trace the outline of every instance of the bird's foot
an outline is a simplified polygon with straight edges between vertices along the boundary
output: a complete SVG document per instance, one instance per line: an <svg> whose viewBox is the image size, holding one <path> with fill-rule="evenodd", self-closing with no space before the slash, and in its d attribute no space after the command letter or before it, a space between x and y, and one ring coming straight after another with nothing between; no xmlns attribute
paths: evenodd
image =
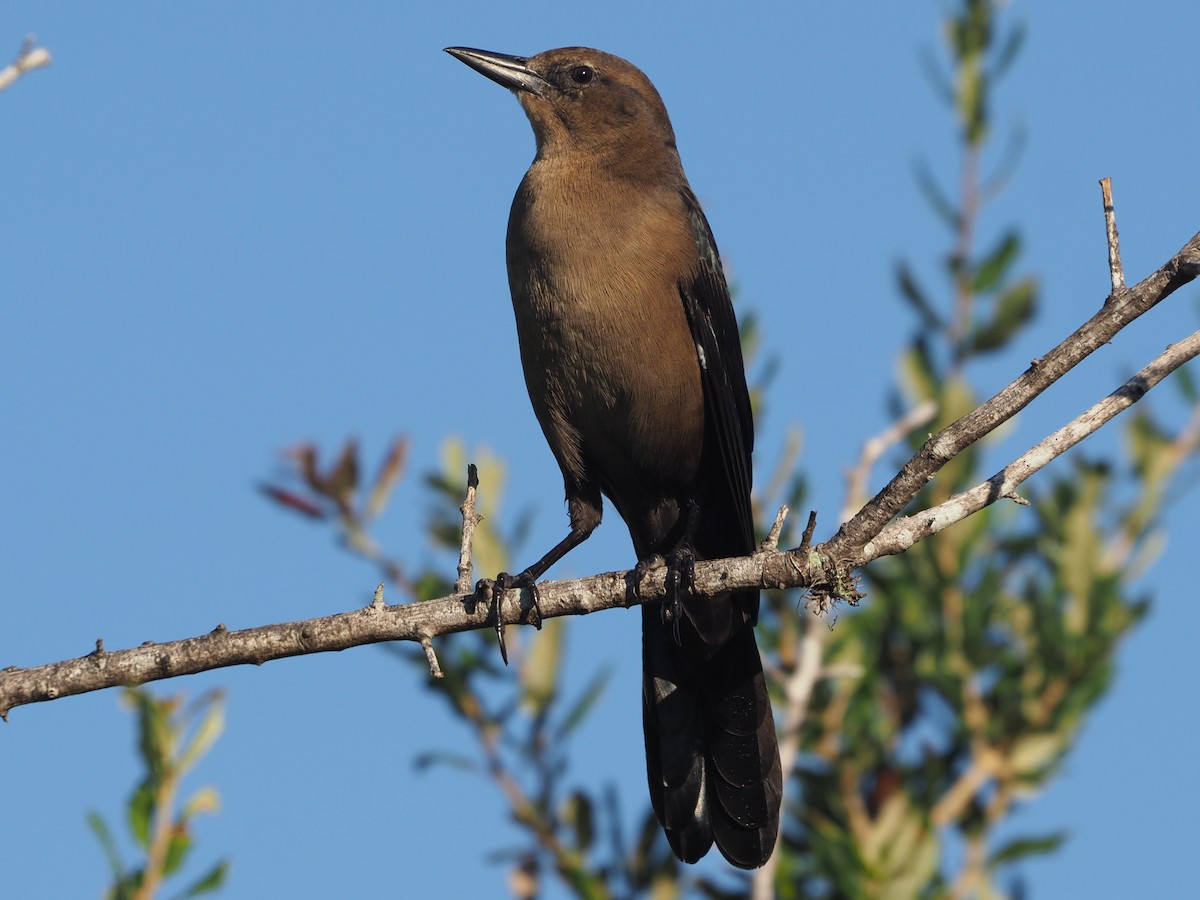
<svg viewBox="0 0 1200 900"><path fill-rule="evenodd" d="M642 584L650 570L666 563L665 558L661 555L655 555L638 561L632 571L632 581L630 587L630 594L633 600L638 603L642 603Z"/></svg>
<svg viewBox="0 0 1200 900"><path fill-rule="evenodd" d="M679 643L679 623L683 613L683 596L694 588L695 553L694 548L688 543L681 543L666 557L667 571L665 578L665 597L662 609L663 623L671 623L676 643Z"/></svg>
<svg viewBox="0 0 1200 900"><path fill-rule="evenodd" d="M527 570L514 576L506 572L501 572L491 584L491 606L494 615L498 642L503 662L507 665L508 661L505 633L505 625L502 613L502 603L504 595L509 589L528 589L531 599L532 624L540 630L543 621L540 608L540 596L536 576ZM477 592L486 586L486 580L481 580L477 586Z"/></svg>
<svg viewBox="0 0 1200 900"><path fill-rule="evenodd" d="M664 580L665 596L660 608L662 623L671 625L677 644L679 640L679 623L683 613L683 596L694 588L695 550L689 543L683 542L666 556L657 555L638 561L633 570L631 593L636 602L641 602L641 585L650 570L660 565L666 565L667 570Z"/></svg>

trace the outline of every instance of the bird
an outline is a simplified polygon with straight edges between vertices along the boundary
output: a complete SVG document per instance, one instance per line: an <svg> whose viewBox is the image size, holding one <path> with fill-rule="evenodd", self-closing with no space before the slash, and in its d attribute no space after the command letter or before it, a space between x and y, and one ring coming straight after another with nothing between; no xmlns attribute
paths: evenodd
<svg viewBox="0 0 1200 900"><path fill-rule="evenodd" d="M536 155L518 188L507 221L506 262L524 375L533 410L563 475L570 530L565 538L519 575L498 574L493 603L509 588L527 588L537 603L537 579L599 526L606 496L627 525L638 560L633 590L651 565L668 563L667 598L660 606L642 605L643 723L649 788L653 809L677 858L693 864L715 844L728 863L747 870L762 866L774 851L779 825L783 778L770 701L754 633L759 604L758 589L735 590L708 599L690 593L693 561L746 555L756 550L750 501L753 421L736 318L713 233L685 176L665 104L645 73L621 57L586 47L566 47L524 57L453 46L446 52L516 95L535 133Z"/></svg>

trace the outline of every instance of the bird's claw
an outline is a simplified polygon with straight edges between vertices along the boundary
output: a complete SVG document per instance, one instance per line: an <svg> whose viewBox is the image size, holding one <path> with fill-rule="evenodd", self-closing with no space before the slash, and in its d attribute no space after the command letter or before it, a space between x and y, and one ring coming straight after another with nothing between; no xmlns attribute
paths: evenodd
<svg viewBox="0 0 1200 900"><path fill-rule="evenodd" d="M501 572L492 584L492 609L494 614L498 643L503 662L507 665L508 661L502 603L504 595L508 589L528 589L531 599L532 625L541 630L543 620L540 608L540 594L535 577L527 571L517 575Z"/></svg>
<svg viewBox="0 0 1200 900"><path fill-rule="evenodd" d="M685 543L676 547L666 558L667 572L665 578L665 597L662 609L663 622L671 624L675 643L680 644L680 620L683 614L683 596L694 588L695 553L692 547Z"/></svg>
<svg viewBox="0 0 1200 900"><path fill-rule="evenodd" d="M641 585L649 571L663 563L668 568L664 580L665 596L660 608L661 619L664 625L670 624L677 643L679 642L679 623L683 613L683 596L694 588L695 553L690 544L684 543L675 548L668 556L657 555L638 561L633 570L631 593L637 601L641 602Z"/></svg>
<svg viewBox="0 0 1200 900"><path fill-rule="evenodd" d="M642 599L641 587L646 576L651 569L661 564L665 564L665 559L660 555L655 555L646 559L639 560L634 567L630 591L634 600L640 603Z"/></svg>

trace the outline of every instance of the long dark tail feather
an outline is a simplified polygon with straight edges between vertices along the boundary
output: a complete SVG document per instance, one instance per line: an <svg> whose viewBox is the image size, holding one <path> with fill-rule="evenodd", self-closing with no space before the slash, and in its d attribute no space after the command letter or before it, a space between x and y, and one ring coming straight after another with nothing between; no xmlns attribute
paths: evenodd
<svg viewBox="0 0 1200 900"><path fill-rule="evenodd" d="M778 830L782 775L770 704L752 625L737 611L748 608L754 598L739 595L698 602L713 607L689 610L681 624L679 644L656 606L643 606L643 716L649 786L653 807L675 854L686 863L698 861L715 841L722 855L735 866L750 869L761 866L772 853ZM720 620L729 624L716 635L706 627Z"/></svg>

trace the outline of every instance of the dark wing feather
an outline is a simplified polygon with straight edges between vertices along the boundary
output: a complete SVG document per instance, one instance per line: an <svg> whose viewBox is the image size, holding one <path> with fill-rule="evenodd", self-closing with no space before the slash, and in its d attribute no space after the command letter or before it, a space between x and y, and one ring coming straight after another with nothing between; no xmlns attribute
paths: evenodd
<svg viewBox="0 0 1200 900"><path fill-rule="evenodd" d="M758 612L757 588L684 603L685 617L675 634L662 623L659 609L643 606L643 705L649 785L655 811L677 856L689 863L700 858L714 841L726 859L738 867L757 868L769 857L777 838L782 776L769 698L752 627ZM712 233L694 195L684 186L681 193L698 251L698 262L678 286L699 359L705 407L705 431L699 471L691 487L702 512L694 542L698 558L744 555L755 548L750 500L753 423L736 320Z"/></svg>
<svg viewBox="0 0 1200 900"><path fill-rule="evenodd" d="M754 550L754 532L750 500L752 481L751 458L754 440L753 420L736 318L712 232L695 196L685 187L682 194L699 252L699 264L688 280L680 285L680 292L700 361L707 423L706 440L715 446L704 448L718 458L728 492L727 500L743 541L743 546L724 550L730 555Z"/></svg>

